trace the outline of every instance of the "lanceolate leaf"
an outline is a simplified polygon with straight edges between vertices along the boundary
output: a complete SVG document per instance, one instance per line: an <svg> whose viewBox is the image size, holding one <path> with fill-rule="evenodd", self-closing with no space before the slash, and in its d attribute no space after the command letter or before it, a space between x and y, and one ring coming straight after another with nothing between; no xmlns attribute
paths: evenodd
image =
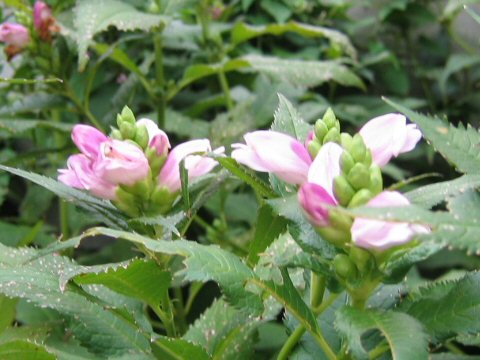
<svg viewBox="0 0 480 360"><path fill-rule="evenodd" d="M480 310L480 273L477 272L466 275L462 280L435 283L427 287L422 288L410 294L407 300L402 303L401 309L422 322L432 337L439 340L454 336L455 334L468 333L478 333L480 330L480 324L478 320L478 314Z"/></svg>
<svg viewBox="0 0 480 360"><path fill-rule="evenodd" d="M373 329L378 329L387 341L390 348L393 360L415 359L422 360L428 359L428 344L427 337L423 330L422 326L418 321L406 314L392 311L384 312L380 310L361 310L345 306L342 310L338 311L336 315L335 326L344 336L349 345L351 351L356 359L369 359L368 352L362 344L361 336L367 331Z"/></svg>
<svg viewBox="0 0 480 360"><path fill-rule="evenodd" d="M288 134L292 136L301 142L304 142L307 136L309 131L312 130L312 126L307 123L303 120L289 100L285 98L282 94L278 94L279 100L279 104L277 109L274 115L274 122L272 123L271 130L272 130Z"/></svg>
<svg viewBox="0 0 480 360"><path fill-rule="evenodd" d="M31 342L24 340L16 340L14 341L0 344L0 358L7 360L53 360L57 359L55 355L47 350L44 346Z"/></svg>
<svg viewBox="0 0 480 360"><path fill-rule="evenodd" d="M158 359L171 360L183 360L190 359L207 360L212 359L201 346L195 345L183 339L168 338L163 336L156 339L154 343L153 348L154 353Z"/></svg>
<svg viewBox="0 0 480 360"><path fill-rule="evenodd" d="M421 129L424 136L432 145L436 150L456 167L458 171L465 173L474 174L480 173L480 152L478 151L480 147L480 135L478 131L469 125L465 128L461 123L457 128L438 119L431 118L413 111L403 106L397 104L389 100L385 101L405 115L412 121L418 124Z"/></svg>

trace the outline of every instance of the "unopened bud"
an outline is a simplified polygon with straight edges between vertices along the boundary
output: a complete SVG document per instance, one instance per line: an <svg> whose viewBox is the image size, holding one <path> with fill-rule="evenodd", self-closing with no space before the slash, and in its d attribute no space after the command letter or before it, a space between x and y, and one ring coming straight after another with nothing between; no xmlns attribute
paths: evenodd
<svg viewBox="0 0 480 360"><path fill-rule="evenodd" d="M325 240L338 247L343 247L347 243L351 242L351 236L350 231L345 231L331 227L319 227L315 229Z"/></svg>
<svg viewBox="0 0 480 360"><path fill-rule="evenodd" d="M335 209L331 209L329 213L329 218L330 226L336 229L341 230L345 232L350 232L353 221L351 217Z"/></svg>
<svg viewBox="0 0 480 360"><path fill-rule="evenodd" d="M340 278L345 279L352 279L356 278L358 272L356 267L354 263L350 260L348 256L344 254L337 254L334 259L333 262L334 269L336 273Z"/></svg>
<svg viewBox="0 0 480 360"><path fill-rule="evenodd" d="M322 120L317 120L315 124L315 128L314 133L315 131L315 137L320 141L322 141L329 129L328 128Z"/></svg>
<svg viewBox="0 0 480 360"><path fill-rule="evenodd" d="M336 143L340 142L340 134L339 130L335 127L331 128L330 129L327 133L323 139L323 144L327 143L328 142L336 142Z"/></svg>
<svg viewBox="0 0 480 360"><path fill-rule="evenodd" d="M134 115L132 111L128 106L124 106L121 113L121 117L124 122L129 122L127 123L135 124L136 120Z"/></svg>
<svg viewBox="0 0 480 360"><path fill-rule="evenodd" d="M332 109L329 107L326 111L323 117L323 121L329 130L330 129L336 127L337 123L338 123L335 115Z"/></svg>
<svg viewBox="0 0 480 360"><path fill-rule="evenodd" d="M371 166L373 162L372 155L371 151L367 149L365 157L362 163L368 167L370 167Z"/></svg>
<svg viewBox="0 0 480 360"><path fill-rule="evenodd" d="M352 144L353 139L351 135L347 133L341 133L340 136L340 143L343 148L347 151L350 151Z"/></svg>
<svg viewBox="0 0 480 360"><path fill-rule="evenodd" d="M365 204L374 197L370 190L364 189L362 189L356 193L351 200L348 205L349 208L357 207Z"/></svg>
<svg viewBox="0 0 480 360"><path fill-rule="evenodd" d="M383 179L381 171L379 167L373 164L370 168L370 183L369 190L373 193L371 194L376 195L380 193L383 189Z"/></svg>
<svg viewBox="0 0 480 360"><path fill-rule="evenodd" d="M358 134L357 134L353 137L350 152L355 161L359 162L363 162L365 158L367 150L367 149L362 137Z"/></svg>
<svg viewBox="0 0 480 360"><path fill-rule="evenodd" d="M116 193L116 198L113 202L115 206L124 212L128 215L132 217L136 217L140 215L140 211L138 206L136 202L135 196L126 191L120 187Z"/></svg>
<svg viewBox="0 0 480 360"><path fill-rule="evenodd" d="M136 134L136 126L133 124L126 122L121 122L119 126L119 129L123 139L134 139Z"/></svg>
<svg viewBox="0 0 480 360"><path fill-rule="evenodd" d="M354 195L355 191L343 175L341 175L334 178L334 182L333 187L335 197L339 202L342 206L346 206L350 201Z"/></svg>
<svg viewBox="0 0 480 360"><path fill-rule="evenodd" d="M161 170L167 159L167 155L158 156L155 150L155 156L151 158L149 158L149 162L153 178L157 178L160 173Z"/></svg>
<svg viewBox="0 0 480 360"><path fill-rule="evenodd" d="M364 249L360 248L354 245L350 250L349 257L360 271L360 272L365 273L371 271L374 265L374 258L371 253Z"/></svg>
<svg viewBox="0 0 480 360"><path fill-rule="evenodd" d="M146 149L148 145L149 141L149 135L147 129L145 125L142 125L138 126L137 124L136 128L135 139L134 137L135 141L138 145L144 149Z"/></svg>
<svg viewBox="0 0 480 360"><path fill-rule="evenodd" d="M340 161L342 171L346 174L350 173L349 172L355 164L355 162L349 152L345 151L341 154Z"/></svg>
<svg viewBox="0 0 480 360"><path fill-rule="evenodd" d="M149 199L152 188L152 184L150 178L150 177L145 178L145 179L138 181L132 185L129 186L125 185L120 185L120 188L124 191L128 193L136 196L146 201Z"/></svg>
<svg viewBox="0 0 480 360"><path fill-rule="evenodd" d="M112 129L110 135L111 138L118 140L122 140L123 138L121 133L120 130L116 129Z"/></svg>
<svg viewBox="0 0 480 360"><path fill-rule="evenodd" d="M150 198L151 205L157 212L162 213L166 213L171 209L173 202L176 198L176 194L172 194L165 186L157 186L154 190Z"/></svg>
<svg viewBox="0 0 480 360"><path fill-rule="evenodd" d="M351 169L347 176L348 183L349 182L355 190L359 190L363 188L368 188L370 185L370 172L368 168L364 164L360 163L356 163Z"/></svg>
<svg viewBox="0 0 480 360"><path fill-rule="evenodd" d="M314 139L308 143L308 151L310 155L313 159L317 156L318 152L320 151L321 145L316 139Z"/></svg>

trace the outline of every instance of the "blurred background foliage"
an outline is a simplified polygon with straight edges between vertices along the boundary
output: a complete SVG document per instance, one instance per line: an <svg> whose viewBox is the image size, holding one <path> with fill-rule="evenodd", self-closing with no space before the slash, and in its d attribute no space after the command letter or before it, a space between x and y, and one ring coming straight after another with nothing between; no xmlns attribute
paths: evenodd
<svg viewBox="0 0 480 360"><path fill-rule="evenodd" d="M475 11L480 0L380 0L364 1L342 0L164 0L160 1L126 0L49 0L60 31L49 42L33 37L31 46L10 59L0 51L0 163L55 177L58 168L64 167L68 155L75 151L69 135L75 123L91 124L107 131L125 104L138 116L152 118L170 135L172 144L187 139L209 137L216 147L240 140L242 134L250 130L269 127L281 93L294 103L305 120L313 123L331 105L345 129L356 130L372 117L393 111L381 98L387 97L410 108L437 115L451 122L478 125L480 62L478 37L480 26L464 9L464 5ZM10 246L33 244L41 247L60 236L69 237L98 222L94 217L58 199L48 191L16 177L0 173L0 242ZM255 195L242 182L228 178L200 212L187 235L189 239L216 244L243 255L253 235L257 206ZM385 168L389 185L421 174L429 174L422 183L454 178L456 174L445 161L425 146L421 146ZM93 264L123 260L136 256L128 244L120 241L106 242L89 239L73 254L80 263ZM479 266L478 257L463 253L444 251L418 266L421 275L436 278L452 269L471 269ZM31 27L31 1L3 0L0 17L4 21L18 21ZM21 304L22 322L37 322L27 304ZM211 302L215 292L214 286L205 290L205 307ZM411 281L421 281L421 277L413 277ZM268 349L269 338L262 343Z"/></svg>

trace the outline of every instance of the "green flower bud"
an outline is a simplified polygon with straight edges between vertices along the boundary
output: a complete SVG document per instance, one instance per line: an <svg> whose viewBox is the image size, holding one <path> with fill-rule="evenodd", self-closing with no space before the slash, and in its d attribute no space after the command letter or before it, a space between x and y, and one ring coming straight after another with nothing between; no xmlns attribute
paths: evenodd
<svg viewBox="0 0 480 360"><path fill-rule="evenodd" d="M128 106L124 106L121 113L121 117L124 122L129 122L127 123L135 124L136 120L134 115L132 111Z"/></svg>
<svg viewBox="0 0 480 360"><path fill-rule="evenodd" d="M365 159L363 160L363 164L369 167L372 165L373 161L372 154L370 150L368 148L366 152Z"/></svg>
<svg viewBox="0 0 480 360"><path fill-rule="evenodd" d="M328 289L331 293L335 293L337 294L343 291L344 290L344 286L339 282L339 280L334 277L329 277L326 284Z"/></svg>
<svg viewBox="0 0 480 360"><path fill-rule="evenodd" d="M164 186L158 186L154 189L150 198L151 206L154 209L159 213L165 213L170 210L177 195L176 193L172 193Z"/></svg>
<svg viewBox="0 0 480 360"><path fill-rule="evenodd" d="M359 190L363 188L368 188L370 185L370 172L368 168L364 164L360 163L356 163L351 169L347 175L347 179L354 189Z"/></svg>
<svg viewBox="0 0 480 360"><path fill-rule="evenodd" d="M367 149L362 137L358 134L357 134L353 137L350 152L352 156L356 162L360 162L364 161L366 155Z"/></svg>
<svg viewBox="0 0 480 360"><path fill-rule="evenodd" d="M336 117L332 109L329 107L326 111L323 117L323 121L327 127L329 129L334 128L338 122L337 121ZM336 129L339 130L341 129Z"/></svg>
<svg viewBox="0 0 480 360"><path fill-rule="evenodd" d="M138 145L140 145L143 149L147 148L149 141L149 137L147 129L144 125L140 125L142 126L136 126L135 141Z"/></svg>
<svg viewBox="0 0 480 360"><path fill-rule="evenodd" d="M122 140L123 138L121 132L117 129L114 128L111 130L110 137L117 140Z"/></svg>
<svg viewBox="0 0 480 360"><path fill-rule="evenodd" d="M330 226L336 229L343 231L347 233L350 233L352 224L353 224L353 219L349 216L337 210L333 209L329 211L329 218Z"/></svg>
<svg viewBox="0 0 480 360"><path fill-rule="evenodd" d="M357 269L354 263L350 260L348 256L344 254L337 254L333 261L333 266L336 273L340 278L345 279L355 279L358 273Z"/></svg>
<svg viewBox="0 0 480 360"><path fill-rule="evenodd" d="M374 263L374 258L372 254L366 250L358 247L354 245L350 250L349 257L360 271L360 272L365 273L369 272L373 269Z"/></svg>
<svg viewBox="0 0 480 360"><path fill-rule="evenodd" d="M155 156L150 158L149 156L148 160L149 158L149 163L152 175L153 178L157 178L160 173L161 170L167 159L167 155L159 156L156 153L156 149L154 149Z"/></svg>
<svg viewBox="0 0 480 360"><path fill-rule="evenodd" d="M328 128L322 120L317 120L315 124L315 130L314 128L315 136L319 141L322 141L329 129Z"/></svg>
<svg viewBox="0 0 480 360"><path fill-rule="evenodd" d="M339 130L335 127L332 127L327 133L323 139L323 144L327 143L328 142L336 142L336 143L340 142L340 134Z"/></svg>
<svg viewBox="0 0 480 360"><path fill-rule="evenodd" d="M350 151L352 144L353 139L351 135L347 133L341 133L340 136L340 143L343 148L347 151Z"/></svg>
<svg viewBox="0 0 480 360"><path fill-rule="evenodd" d="M114 205L128 215L132 217L137 217L141 214L140 209L136 201L135 196L130 193L126 191L120 187L117 191L116 194L117 199L113 201Z"/></svg>
<svg viewBox="0 0 480 360"><path fill-rule="evenodd" d="M370 200L372 199L374 195L372 194L370 190L366 189L362 189L356 193L351 200L348 205L349 208L357 207L365 204Z"/></svg>
<svg viewBox="0 0 480 360"><path fill-rule="evenodd" d="M340 161L342 171L346 174L348 174L351 169L355 164L355 162L349 152L345 151L341 154Z"/></svg>
<svg viewBox="0 0 480 360"><path fill-rule="evenodd" d="M314 158L315 158L320 150L321 146L321 144L315 139L308 144L308 151L311 157Z"/></svg>
<svg viewBox="0 0 480 360"><path fill-rule="evenodd" d="M136 130L136 126L132 124L125 122L121 122L119 128L120 131L123 138L124 139L133 139L135 138Z"/></svg>
<svg viewBox="0 0 480 360"><path fill-rule="evenodd" d="M340 247L342 247L347 243L351 241L351 236L350 231L346 232L342 230L336 229L332 227L318 227L320 228L316 228L316 230L322 237L323 238L335 246Z"/></svg>
<svg viewBox="0 0 480 360"><path fill-rule="evenodd" d="M369 190L375 195L379 194L383 189L383 179L382 175L381 170L378 166L374 165L373 164L370 168L370 183Z"/></svg>
<svg viewBox="0 0 480 360"><path fill-rule="evenodd" d="M126 192L130 194L132 194L141 199L145 201L146 201L150 198L150 194L153 186L150 175L149 177L139 181L132 185L120 185L120 188Z"/></svg>
<svg viewBox="0 0 480 360"><path fill-rule="evenodd" d="M335 197L339 202L342 206L343 206L347 205L355 194L355 191L343 175L341 175L334 178L334 182L333 187Z"/></svg>

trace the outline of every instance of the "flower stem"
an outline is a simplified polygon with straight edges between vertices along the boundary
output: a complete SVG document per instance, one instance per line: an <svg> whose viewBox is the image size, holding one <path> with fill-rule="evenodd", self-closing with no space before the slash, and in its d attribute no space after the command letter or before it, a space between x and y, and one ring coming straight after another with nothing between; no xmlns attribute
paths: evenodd
<svg viewBox="0 0 480 360"><path fill-rule="evenodd" d="M166 102L164 69L163 60L163 48L162 35L159 31L154 37L155 64L156 78L156 88L157 100L156 98L157 106L157 121L160 128L165 128L165 114Z"/></svg>
<svg viewBox="0 0 480 360"><path fill-rule="evenodd" d="M291 352L294 348L305 332L306 331L305 326L301 325L292 333L284 344L280 351L280 352L277 357L277 360L286 360Z"/></svg>
<svg viewBox="0 0 480 360"><path fill-rule="evenodd" d="M223 92L225 96L226 105L228 110L232 110L234 108L234 104L232 99L231 96L229 85L223 69L224 68L220 69L218 75L220 84Z"/></svg>

